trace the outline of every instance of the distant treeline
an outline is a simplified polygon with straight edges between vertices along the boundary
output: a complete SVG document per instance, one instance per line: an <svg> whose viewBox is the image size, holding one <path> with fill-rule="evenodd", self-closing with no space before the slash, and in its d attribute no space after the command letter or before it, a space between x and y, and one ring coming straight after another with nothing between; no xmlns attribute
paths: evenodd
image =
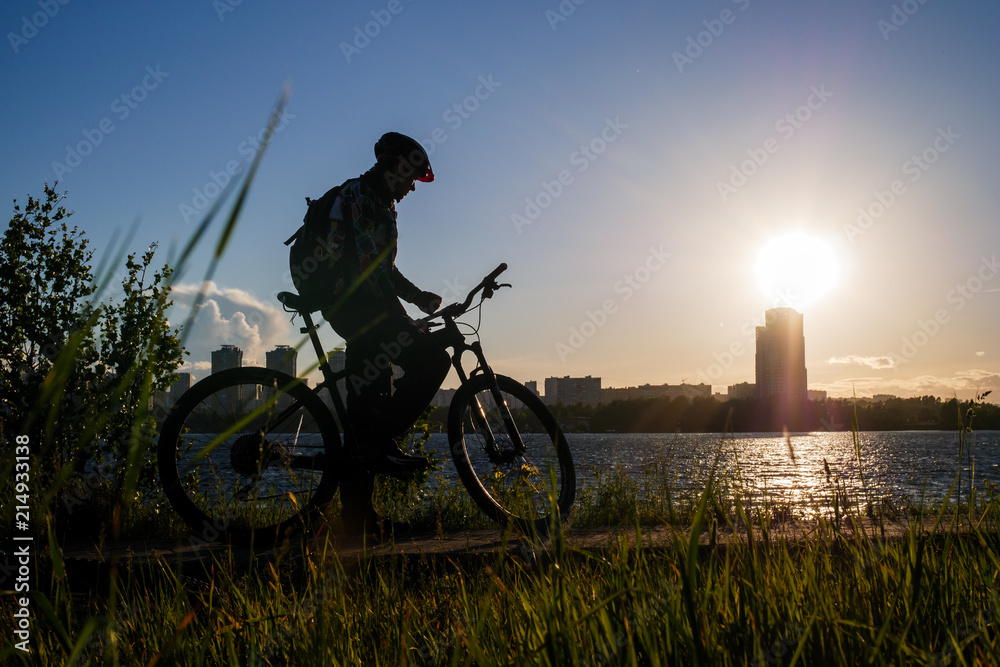
<svg viewBox="0 0 1000 667"><path fill-rule="evenodd" d="M558 405L549 407L566 430L597 432L746 432L779 431L786 425L790 431L850 430L855 420L860 431L893 430L957 430L960 424L979 430L1000 430L1000 405L953 400L944 401L937 397L925 396L918 398L896 398L878 402L848 399L829 399L807 402L799 413L790 419L776 417L771 407L754 399L722 401L711 398L690 400L686 398L664 398L618 401L602 406Z"/></svg>

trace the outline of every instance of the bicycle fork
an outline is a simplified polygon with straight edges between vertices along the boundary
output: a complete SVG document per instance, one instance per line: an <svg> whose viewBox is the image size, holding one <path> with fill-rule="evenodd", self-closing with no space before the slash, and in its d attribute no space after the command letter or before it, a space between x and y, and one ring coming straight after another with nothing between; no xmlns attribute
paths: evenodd
<svg viewBox="0 0 1000 667"><path fill-rule="evenodd" d="M487 363L480 344L477 340L466 347L477 356L478 365L476 370L488 378L490 392L511 442L514 453L518 456L523 455L526 449L518 429L510 412L509 407L500 390L496 375ZM486 450L492 461L499 461L503 453L492 430L486 417L486 410L479 399L478 395L474 395L475 406L473 411L472 420L483 435L486 442ZM463 383L467 380L457 359L455 366ZM456 357L460 354L457 350Z"/></svg>

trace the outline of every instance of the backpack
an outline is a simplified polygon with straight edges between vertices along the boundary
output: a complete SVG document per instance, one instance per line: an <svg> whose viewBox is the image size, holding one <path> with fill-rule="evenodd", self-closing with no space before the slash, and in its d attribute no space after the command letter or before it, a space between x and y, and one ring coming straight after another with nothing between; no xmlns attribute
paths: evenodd
<svg viewBox="0 0 1000 667"><path fill-rule="evenodd" d="M352 249L356 246L353 225L331 217L331 211L341 192L342 185L331 189L318 199L306 198L307 208L302 224L284 244L289 247L289 266L293 284L301 297L307 302L312 310L318 310L333 303L339 282L348 280L358 272L352 269L357 264L356 251L345 252L338 262L331 262L331 253L337 247L334 243L334 230L343 226L343 246Z"/></svg>

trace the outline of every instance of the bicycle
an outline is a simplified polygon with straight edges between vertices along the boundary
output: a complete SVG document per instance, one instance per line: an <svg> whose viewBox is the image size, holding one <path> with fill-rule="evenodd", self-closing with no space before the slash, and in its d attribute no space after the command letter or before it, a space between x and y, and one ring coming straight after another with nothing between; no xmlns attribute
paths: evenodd
<svg viewBox="0 0 1000 667"><path fill-rule="evenodd" d="M358 378L363 369L351 368L333 372L311 315L316 310L291 291L277 295L287 310L303 317L302 333L310 336L324 381L310 389L303 380L272 369L245 367L221 371L201 380L179 398L164 423L158 445L158 466L163 490L177 512L194 529L238 543L273 544L294 533L314 528L336 491L340 477L367 466L366 457L350 423L337 382ZM477 308L503 286L495 280L508 267L502 263L470 292L464 302L452 304L419 321L452 350L452 364L461 382L449 406L447 429L452 458L463 483L479 508L501 527L512 523L527 533L546 534L555 508L561 517L567 516L575 496L575 470L566 438L555 418L536 394L514 379L494 373L484 355L475 326L470 343L455 319ZM475 355L476 367L465 373L461 359L467 351ZM333 411L320 397L326 389ZM477 306L470 308L475 296L481 293Z"/></svg>

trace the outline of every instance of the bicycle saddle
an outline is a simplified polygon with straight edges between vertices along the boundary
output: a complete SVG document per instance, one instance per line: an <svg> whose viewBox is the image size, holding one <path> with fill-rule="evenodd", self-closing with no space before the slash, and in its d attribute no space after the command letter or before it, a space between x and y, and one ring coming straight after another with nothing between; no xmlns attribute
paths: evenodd
<svg viewBox="0 0 1000 667"><path fill-rule="evenodd" d="M321 310L325 304L311 301L298 294L292 292L282 291L276 295L277 300L288 309L302 313L310 313Z"/></svg>

